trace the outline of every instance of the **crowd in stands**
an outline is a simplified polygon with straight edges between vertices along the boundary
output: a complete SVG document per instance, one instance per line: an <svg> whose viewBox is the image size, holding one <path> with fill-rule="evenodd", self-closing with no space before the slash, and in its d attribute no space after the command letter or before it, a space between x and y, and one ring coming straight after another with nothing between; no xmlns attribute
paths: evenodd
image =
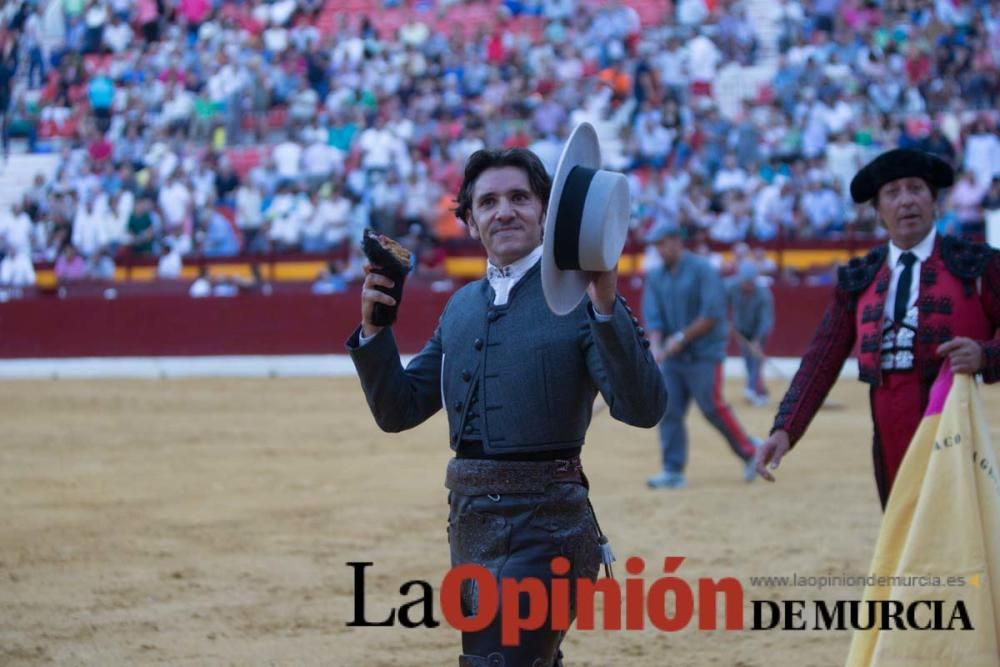
<svg viewBox="0 0 1000 667"><path fill-rule="evenodd" d="M367 226L405 239L430 268L440 265L439 248L466 235L451 209L466 157L481 147L528 146L552 167L571 128L584 119L597 126L607 167L627 172L632 184L636 239L647 226L668 217L686 226L696 241L745 242L880 234L871 209L850 205L846 186L857 169L876 153L894 146L918 147L943 155L961 169L960 183L948 194L942 228L980 234L986 216L1000 207L1000 113L1000 0L681 0L650 18L649 6L667 3L571 0L24 0L0 8L0 103L5 161L12 142L60 155L56 175L39 177L20 203L0 215L0 284L33 281L32 263L51 262L60 281L113 275L116 260L158 257L161 275L177 275L185 257L275 253L346 253ZM767 74L747 95L726 88L755 71ZM403 18L390 28L377 19L389 15Z"/></svg>

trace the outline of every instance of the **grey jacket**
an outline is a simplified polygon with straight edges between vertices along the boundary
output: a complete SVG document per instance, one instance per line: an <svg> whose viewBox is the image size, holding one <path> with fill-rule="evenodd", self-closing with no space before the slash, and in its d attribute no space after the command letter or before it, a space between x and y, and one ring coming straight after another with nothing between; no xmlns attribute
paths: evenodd
<svg viewBox="0 0 1000 667"><path fill-rule="evenodd" d="M445 405L448 416L451 448L455 450L462 439L475 432L486 454L532 452L581 446L591 419L593 399L600 390L614 418L637 427L652 427L658 423L666 406L666 392L661 375L648 349L649 345L626 303L620 296L610 322L595 322L588 313L587 299L567 317L554 316L544 302L538 263L515 284L506 306L492 306L494 292L485 279L470 284L457 291L447 303L435 333L404 371L391 329L385 328L363 347L358 344L359 329L346 341L371 410L379 427L392 433L418 426Z"/></svg>

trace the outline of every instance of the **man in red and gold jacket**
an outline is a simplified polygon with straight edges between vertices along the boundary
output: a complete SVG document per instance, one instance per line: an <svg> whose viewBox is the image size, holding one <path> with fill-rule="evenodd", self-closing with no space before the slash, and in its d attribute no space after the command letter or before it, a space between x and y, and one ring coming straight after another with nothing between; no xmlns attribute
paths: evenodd
<svg viewBox="0 0 1000 667"><path fill-rule="evenodd" d="M1000 256L989 247L937 235L935 227L937 193L954 182L952 167L930 154L908 149L896 149L882 154L857 173L850 186L855 203L871 202L888 231L890 242L839 268L834 297L779 408L770 437L758 450L757 473L771 482L782 457L802 437L856 345L860 380L870 385L870 401L874 426L873 457L877 487L884 507L903 456L917 428L927 404L930 388L946 357L956 373L981 374L987 384L1000 380L1000 340L993 339L1000 325Z"/></svg>

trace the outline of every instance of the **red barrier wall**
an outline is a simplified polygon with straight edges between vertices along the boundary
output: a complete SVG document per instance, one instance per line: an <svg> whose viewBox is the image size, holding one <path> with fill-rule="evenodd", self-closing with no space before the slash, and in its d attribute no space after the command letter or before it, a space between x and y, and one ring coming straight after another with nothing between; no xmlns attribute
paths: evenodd
<svg viewBox="0 0 1000 667"><path fill-rule="evenodd" d="M304 287L267 295L252 293L229 298L188 298L185 285L177 285L163 293L120 293L116 299L104 299L102 288L64 298L40 296L0 304L0 358L39 358L64 357L320 354L344 353L344 341L360 320L358 287L340 295L314 296ZM768 352L774 356L800 356L818 322L830 297L831 288L778 285L774 288L777 326L769 341ZM431 334L449 295L408 286L394 330L403 353L417 352ZM623 286L623 291L631 304L639 304L637 290Z"/></svg>

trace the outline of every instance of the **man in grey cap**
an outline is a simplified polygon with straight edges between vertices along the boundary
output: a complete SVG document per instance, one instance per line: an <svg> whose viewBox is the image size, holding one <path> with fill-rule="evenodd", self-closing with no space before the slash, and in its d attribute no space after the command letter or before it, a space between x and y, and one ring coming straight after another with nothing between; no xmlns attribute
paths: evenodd
<svg viewBox="0 0 1000 667"><path fill-rule="evenodd" d="M757 265L752 261L746 259L740 263L736 275L731 278L727 285L727 295L732 314L733 327L746 365L747 379L745 394L747 401L754 405L760 406L768 403L768 393L762 377L762 369L765 358L764 347L766 340L772 329L774 321L774 311L773 298L769 288L759 282Z"/></svg>
<svg viewBox="0 0 1000 667"><path fill-rule="evenodd" d="M655 226L647 237L663 260L663 265L650 271L646 278L642 307L655 358L661 366L667 390L667 408L659 425L662 457L662 472L646 481L650 488L682 488L686 486L685 471L688 445L685 418L691 399L695 400L704 416L719 432L742 463L744 480L753 481L755 440L748 436L722 397L723 369L727 336L725 288L720 275L706 260L684 249L684 229L671 222L664 222Z"/></svg>

